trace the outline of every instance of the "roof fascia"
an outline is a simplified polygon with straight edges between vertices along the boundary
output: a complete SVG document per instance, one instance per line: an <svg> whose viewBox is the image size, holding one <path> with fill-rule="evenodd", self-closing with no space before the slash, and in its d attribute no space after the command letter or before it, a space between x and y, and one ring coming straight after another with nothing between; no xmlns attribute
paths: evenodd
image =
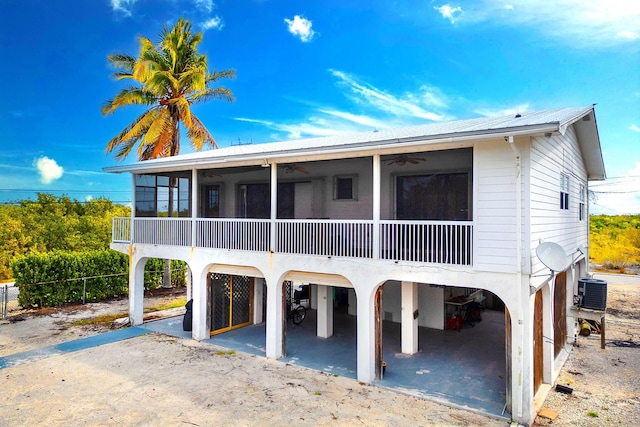
<svg viewBox="0 0 640 427"><path fill-rule="evenodd" d="M107 167L103 168L103 172L114 173L151 173L171 171L182 169L197 169L248 166L260 165L266 163L281 163L296 161L326 160L335 158L356 157L372 151L381 154L389 154L406 152L408 148L412 148L429 145L459 145L468 145L473 141L477 141L514 136L532 136L552 132L559 132L561 125L557 122L550 123L483 131L473 131L452 133L448 135L428 135L355 143L298 149L293 148L275 152L257 153L249 155L243 154L237 154L222 158L208 157L202 158L198 157L180 158L180 156L144 161L126 165Z"/></svg>

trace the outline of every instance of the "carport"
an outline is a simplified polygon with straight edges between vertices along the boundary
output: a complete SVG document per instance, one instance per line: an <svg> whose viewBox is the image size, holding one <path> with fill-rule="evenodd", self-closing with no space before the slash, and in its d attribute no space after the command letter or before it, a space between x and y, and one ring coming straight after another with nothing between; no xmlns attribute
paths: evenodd
<svg viewBox="0 0 640 427"><path fill-rule="evenodd" d="M420 351L414 355L402 355L400 347L400 323L383 321L383 357L387 365L384 378L375 385L420 397L497 416L510 417L508 413L503 413L506 400L506 373L504 311L485 310L483 320L473 326L466 324L459 331L419 328ZM316 310L307 310L307 317L301 325L295 327L290 320L287 329L287 355L281 361L321 371L330 374L356 379L357 348L356 341L356 317L340 312L333 314L337 327L330 338L317 338L316 333ZM265 324L248 326L211 337L203 342L259 356L265 356ZM191 339L191 333L182 331L182 317L146 323L142 327L161 333Z"/></svg>

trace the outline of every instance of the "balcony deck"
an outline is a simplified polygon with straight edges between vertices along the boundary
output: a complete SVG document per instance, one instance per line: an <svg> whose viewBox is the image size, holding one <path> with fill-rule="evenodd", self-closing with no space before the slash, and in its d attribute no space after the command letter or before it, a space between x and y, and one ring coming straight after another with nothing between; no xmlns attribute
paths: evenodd
<svg viewBox="0 0 640 427"><path fill-rule="evenodd" d="M399 221L343 220L291 219L285 220L218 218L113 218L112 243L125 243L223 249L245 251L282 253L300 255L361 258L458 265L472 265L473 255L473 221Z"/></svg>

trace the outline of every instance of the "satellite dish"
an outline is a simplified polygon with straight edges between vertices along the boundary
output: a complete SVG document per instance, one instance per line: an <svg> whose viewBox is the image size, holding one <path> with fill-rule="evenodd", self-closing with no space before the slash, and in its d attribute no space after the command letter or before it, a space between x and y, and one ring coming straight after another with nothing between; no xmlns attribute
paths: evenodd
<svg viewBox="0 0 640 427"><path fill-rule="evenodd" d="M536 249L536 254L538 258L546 267L555 272L561 272L567 269L569 264L566 253L560 245L552 242L543 242Z"/></svg>

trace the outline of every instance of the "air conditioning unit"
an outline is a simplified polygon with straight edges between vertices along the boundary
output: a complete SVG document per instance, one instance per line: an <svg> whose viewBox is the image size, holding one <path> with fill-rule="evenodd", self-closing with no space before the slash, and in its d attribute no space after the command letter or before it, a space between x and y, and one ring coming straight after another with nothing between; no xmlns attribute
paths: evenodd
<svg viewBox="0 0 640 427"><path fill-rule="evenodd" d="M606 310L607 291L607 282L603 280L591 278L581 278L578 282L578 305L579 307L597 310Z"/></svg>

